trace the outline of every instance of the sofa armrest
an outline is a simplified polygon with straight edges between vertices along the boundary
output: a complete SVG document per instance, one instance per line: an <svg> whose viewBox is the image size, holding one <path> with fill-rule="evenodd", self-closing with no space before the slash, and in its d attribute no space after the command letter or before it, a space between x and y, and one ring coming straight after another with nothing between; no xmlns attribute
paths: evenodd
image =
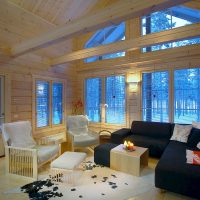
<svg viewBox="0 0 200 200"><path fill-rule="evenodd" d="M125 138L130 135L132 134L131 131L131 129L125 128L118 130L112 133L111 136L111 142L116 144L120 144L123 143L124 138Z"/></svg>

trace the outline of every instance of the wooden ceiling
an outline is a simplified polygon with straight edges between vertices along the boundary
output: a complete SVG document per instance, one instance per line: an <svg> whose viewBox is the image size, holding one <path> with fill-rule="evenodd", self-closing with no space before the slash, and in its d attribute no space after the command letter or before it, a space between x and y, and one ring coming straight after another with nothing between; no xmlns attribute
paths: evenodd
<svg viewBox="0 0 200 200"><path fill-rule="evenodd" d="M80 17L86 14L92 10L95 10L103 8L109 3L117 2L117 0L112 1L106 0L101 0L100 5L98 0L0 0L0 50L11 46L50 30L58 26ZM66 40L66 41L44 48L33 53L29 53L25 55L10 59L0 54L0 69L6 66L6 67L11 69L16 66L20 66L28 68L39 68L46 70L48 66L47 58L52 58L63 54L67 52L71 52L73 47L73 40Z"/></svg>
<svg viewBox="0 0 200 200"><path fill-rule="evenodd" d="M68 22L78 18L89 13L102 9L110 5L118 2L118 0L1 0L0 3L0 68L18 69L20 65L20 67L24 68L37 69L42 69L47 70L49 67L48 59L56 57L72 51L73 49L73 41L72 39L49 46L33 52L15 58L11 58L3 56L2 49L9 47L36 36L40 34L53 29L58 26L65 24ZM190 2L186 4L191 7L195 6L196 7L200 5L200 0Z"/></svg>

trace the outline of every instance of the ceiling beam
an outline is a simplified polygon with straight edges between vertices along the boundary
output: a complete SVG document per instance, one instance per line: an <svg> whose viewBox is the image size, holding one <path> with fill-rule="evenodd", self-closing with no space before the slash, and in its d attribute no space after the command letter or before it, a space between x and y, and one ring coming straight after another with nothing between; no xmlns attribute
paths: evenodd
<svg viewBox="0 0 200 200"><path fill-rule="evenodd" d="M11 48L11 55L16 56L47 46L56 42L68 39L79 34L82 34L99 29L103 27L111 25L132 18L144 15L156 11L161 10L180 4L190 1L191 0L154 0L148 1L150 0L121 0L120 2L106 8L98 12L85 16L59 27L57 27L34 38L28 40L16 45Z"/></svg>
<svg viewBox="0 0 200 200"><path fill-rule="evenodd" d="M79 73L89 71L87 72L91 72L103 70L110 70L115 69L119 66L121 70L123 66L126 69L131 66L137 66L135 67L142 66L152 64L159 63L163 64L164 61L169 62L173 59L181 58L185 58L193 56L199 56L200 54L200 44L196 44L194 45L179 47L171 49L165 49L161 51L156 51L148 52L135 56L133 56L129 58L119 58L114 60L104 60L95 62L95 69L93 63L87 63L83 64L83 66L79 68L77 68L77 72Z"/></svg>
<svg viewBox="0 0 200 200"><path fill-rule="evenodd" d="M65 55L55 58L51 60L51 64L54 65L62 64L73 61L90 57L103 55L112 53L139 49L141 48L165 43L170 42L178 41L191 38L198 37L200 36L200 23L196 23L198 24L194 24L183 27L176 28L156 33L154 33L139 37L134 39L126 40L96 47L79 50Z"/></svg>

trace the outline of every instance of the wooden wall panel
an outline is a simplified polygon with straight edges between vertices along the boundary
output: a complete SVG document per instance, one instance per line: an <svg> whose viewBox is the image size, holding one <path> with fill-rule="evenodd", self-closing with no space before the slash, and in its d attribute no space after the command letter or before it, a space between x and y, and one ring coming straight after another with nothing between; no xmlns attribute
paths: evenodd
<svg viewBox="0 0 200 200"><path fill-rule="evenodd" d="M1 74L4 73L8 73L10 78L10 84L6 84L6 86L5 86L7 90L9 89L11 94L10 96L11 100L10 107L10 120L11 122L23 120L28 120L32 122L32 114L33 110L32 105L33 97L32 90L33 78L33 74L29 72L18 71L18 72L10 70L6 70L6 68L1 68L1 66L0 65L0 70ZM74 68L72 68L65 71L68 71L68 75L45 71L34 73L43 77L61 78L66 80L65 97L66 103L65 107L67 115L71 114L72 107L71 109L71 107L74 96L76 96L75 94L76 89L74 89L76 86L76 73L74 73ZM55 127L51 129L43 129L35 134L34 133L34 137L38 138L43 136L55 134L59 133L63 132L62 133L66 134L66 127L64 126L62 127ZM19 68L20 70L20 66L18 66Z"/></svg>

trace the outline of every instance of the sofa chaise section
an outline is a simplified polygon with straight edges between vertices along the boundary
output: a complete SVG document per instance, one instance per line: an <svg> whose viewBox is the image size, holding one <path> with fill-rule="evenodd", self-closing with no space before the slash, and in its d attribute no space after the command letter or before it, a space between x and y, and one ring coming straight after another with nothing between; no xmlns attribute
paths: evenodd
<svg viewBox="0 0 200 200"><path fill-rule="evenodd" d="M186 195L195 198L200 199L200 166L188 164L186 162L186 149L188 148L186 143L184 143L176 141L170 141L170 142L165 150L156 167L155 172L155 186L159 188L167 190L184 195Z"/></svg>

